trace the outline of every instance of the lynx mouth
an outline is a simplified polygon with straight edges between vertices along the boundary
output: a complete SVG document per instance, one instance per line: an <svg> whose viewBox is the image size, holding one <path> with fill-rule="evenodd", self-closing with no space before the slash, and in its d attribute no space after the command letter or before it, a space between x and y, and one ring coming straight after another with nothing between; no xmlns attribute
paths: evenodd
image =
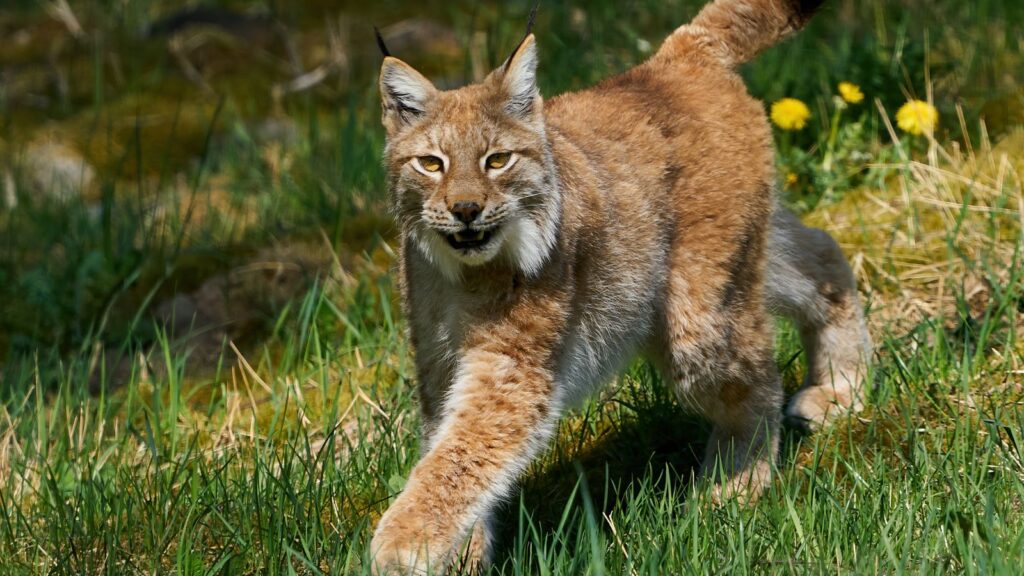
<svg viewBox="0 0 1024 576"><path fill-rule="evenodd" d="M450 246L458 250L471 250L483 248L491 241L494 235L493 231L482 231L466 229L461 231L450 234L445 234L445 238Z"/></svg>

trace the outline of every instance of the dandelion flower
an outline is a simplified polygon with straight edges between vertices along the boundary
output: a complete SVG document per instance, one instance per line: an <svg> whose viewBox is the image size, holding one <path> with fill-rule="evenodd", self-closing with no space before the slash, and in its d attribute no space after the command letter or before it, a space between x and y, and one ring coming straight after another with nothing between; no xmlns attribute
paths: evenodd
<svg viewBox="0 0 1024 576"><path fill-rule="evenodd" d="M795 185L800 180L797 174L793 172L789 172L786 176L786 186L791 187Z"/></svg>
<svg viewBox="0 0 1024 576"><path fill-rule="evenodd" d="M770 117L775 124L784 130L790 131L801 130L805 127L811 114L810 110L804 102L793 98L784 98L772 104Z"/></svg>
<svg viewBox="0 0 1024 576"><path fill-rule="evenodd" d="M926 102L918 100L911 100L902 106L897 112L896 117L898 126L904 131L914 135L931 134L937 126L939 119L939 115L937 109L932 105Z"/></svg>
<svg viewBox="0 0 1024 576"><path fill-rule="evenodd" d="M839 84L838 87L839 93L844 101L850 104L857 104L863 101L864 98L864 94L858 85L844 81Z"/></svg>

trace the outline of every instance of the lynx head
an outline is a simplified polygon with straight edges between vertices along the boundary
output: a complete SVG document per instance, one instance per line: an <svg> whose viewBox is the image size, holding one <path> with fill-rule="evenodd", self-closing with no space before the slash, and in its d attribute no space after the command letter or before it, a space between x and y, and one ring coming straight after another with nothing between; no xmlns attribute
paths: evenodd
<svg viewBox="0 0 1024 576"><path fill-rule="evenodd" d="M554 245L560 205L553 162L545 132L543 102L536 84L537 51L534 36L530 33L506 62L480 83L449 91L439 91L424 76L397 58L385 57L380 76L384 125L387 136L385 155L392 206L404 234L450 279L457 279L465 266L476 266L502 258L529 276L538 273Z"/></svg>

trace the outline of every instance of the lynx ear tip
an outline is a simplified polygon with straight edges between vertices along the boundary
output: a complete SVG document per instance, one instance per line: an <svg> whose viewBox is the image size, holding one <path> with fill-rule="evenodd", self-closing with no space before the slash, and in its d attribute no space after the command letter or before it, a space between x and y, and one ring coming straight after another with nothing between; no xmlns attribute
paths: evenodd
<svg viewBox="0 0 1024 576"><path fill-rule="evenodd" d="M521 51L526 46L531 45L536 46L536 38L533 29L540 6L540 1L538 0L535 4L530 13L527 24L524 36L515 49L503 65L503 69L507 71L515 55Z"/></svg>

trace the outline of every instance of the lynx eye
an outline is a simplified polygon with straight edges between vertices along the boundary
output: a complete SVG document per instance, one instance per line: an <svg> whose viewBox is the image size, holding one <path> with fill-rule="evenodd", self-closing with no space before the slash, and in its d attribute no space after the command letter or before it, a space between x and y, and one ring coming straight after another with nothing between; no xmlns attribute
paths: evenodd
<svg viewBox="0 0 1024 576"><path fill-rule="evenodd" d="M506 167L511 159L512 155L510 152L498 152L500 153L495 153L488 156L485 162L486 168L492 170L497 170Z"/></svg>
<svg viewBox="0 0 1024 576"><path fill-rule="evenodd" d="M431 173L437 173L443 170L443 160L435 156L419 156L416 160L420 167L425 171Z"/></svg>

